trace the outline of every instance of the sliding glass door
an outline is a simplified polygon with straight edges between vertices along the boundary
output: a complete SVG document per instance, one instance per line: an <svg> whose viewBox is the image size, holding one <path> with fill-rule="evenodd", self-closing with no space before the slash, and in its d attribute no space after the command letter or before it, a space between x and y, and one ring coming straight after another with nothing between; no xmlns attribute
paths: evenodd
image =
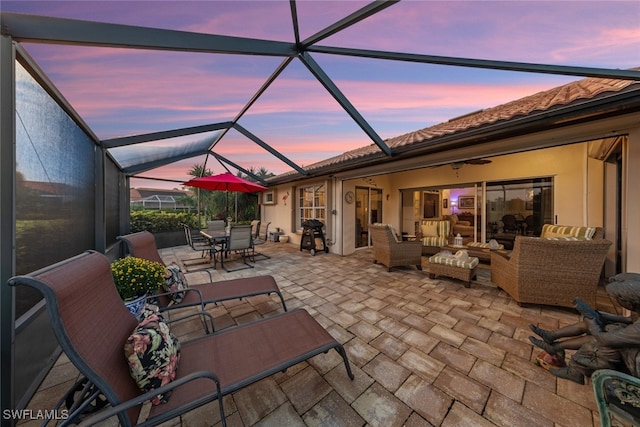
<svg viewBox="0 0 640 427"><path fill-rule="evenodd" d="M356 240L355 244L356 248L362 247L366 247L370 245L370 239L368 231L369 225L375 223L382 222L382 189L363 187L356 187L356 207L355 211L356 233Z"/></svg>
<svg viewBox="0 0 640 427"><path fill-rule="evenodd" d="M539 237L543 223L553 223L553 181L551 177L544 177L524 180L496 182L487 183L486 189L487 211L487 237L491 238L500 233L530 235Z"/></svg>

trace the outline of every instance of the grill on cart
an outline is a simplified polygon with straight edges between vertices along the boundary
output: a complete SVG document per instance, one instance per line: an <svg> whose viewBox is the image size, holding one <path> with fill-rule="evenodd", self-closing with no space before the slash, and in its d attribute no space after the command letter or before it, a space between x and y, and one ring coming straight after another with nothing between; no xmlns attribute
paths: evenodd
<svg viewBox="0 0 640 427"><path fill-rule="evenodd" d="M321 221L314 219L302 222L303 230L300 246L300 250L309 250L311 255L314 255L318 251L324 250L325 254L329 252L329 248L327 247L323 229L324 225Z"/></svg>

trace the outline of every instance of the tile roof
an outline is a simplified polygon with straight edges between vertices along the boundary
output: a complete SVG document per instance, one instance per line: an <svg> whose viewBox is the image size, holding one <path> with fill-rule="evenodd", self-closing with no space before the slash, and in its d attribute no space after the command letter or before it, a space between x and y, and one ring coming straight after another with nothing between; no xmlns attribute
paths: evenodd
<svg viewBox="0 0 640 427"><path fill-rule="evenodd" d="M570 83L497 106L468 114L439 124L385 140L386 144L394 151L404 147L409 147L416 144L434 141L441 137L455 135L501 122L505 122L522 117L530 116L586 101L610 94L618 93L628 88L635 91L640 91L640 82L635 81L604 78L586 78L581 80ZM370 144L321 161L307 166L306 171L313 172L347 163L363 162L389 158L374 144ZM279 177L298 175L296 172L287 172Z"/></svg>

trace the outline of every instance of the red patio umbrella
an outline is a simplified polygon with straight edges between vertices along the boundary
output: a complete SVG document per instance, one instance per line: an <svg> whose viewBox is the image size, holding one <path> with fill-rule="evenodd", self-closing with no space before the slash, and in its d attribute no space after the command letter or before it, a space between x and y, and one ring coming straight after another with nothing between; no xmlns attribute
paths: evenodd
<svg viewBox="0 0 640 427"><path fill-rule="evenodd" d="M182 185L195 187L213 191L223 191L227 192L231 191L249 193L259 192L261 191L268 190L268 188L256 183L244 179L227 172L221 174L196 178L189 180ZM228 217L228 199L226 205L227 215Z"/></svg>
<svg viewBox="0 0 640 427"><path fill-rule="evenodd" d="M250 193L268 190L268 188L256 183L243 179L228 172L221 174L191 179L183 184L183 185L195 187L213 191L233 191Z"/></svg>

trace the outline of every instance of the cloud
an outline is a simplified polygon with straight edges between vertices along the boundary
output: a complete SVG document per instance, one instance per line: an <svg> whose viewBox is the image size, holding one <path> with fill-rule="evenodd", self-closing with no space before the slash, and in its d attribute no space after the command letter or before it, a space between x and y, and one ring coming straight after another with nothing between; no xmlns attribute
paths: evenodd
<svg viewBox="0 0 640 427"><path fill-rule="evenodd" d="M640 7L637 2L439 1L402 1L322 41L320 44L447 56L618 68L640 67ZM26 44L27 50L100 139L232 120L284 59L269 57ZM388 138L445 121L456 116L507 102L577 79L568 77L496 71L311 54L381 138ZM298 164L309 164L372 142L299 60L294 60L239 121L244 127ZM294 41L289 2L248 2L188 1L134 2L3 1L3 10L247 37ZM369 3L364 1L298 1L297 8L301 37L305 38ZM215 149L245 167L262 166L279 173L291 168L234 130L227 135ZM183 179L194 159L154 171Z"/></svg>

